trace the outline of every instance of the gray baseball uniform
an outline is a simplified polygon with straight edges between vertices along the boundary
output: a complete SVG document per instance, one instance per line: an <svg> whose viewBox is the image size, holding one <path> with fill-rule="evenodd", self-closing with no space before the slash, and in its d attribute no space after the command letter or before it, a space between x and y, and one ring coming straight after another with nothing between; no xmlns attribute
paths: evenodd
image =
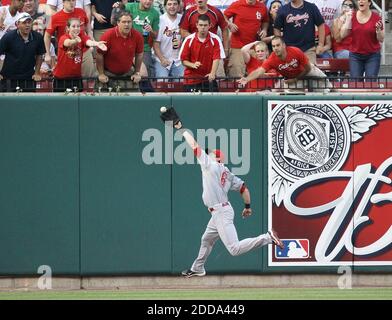
<svg viewBox="0 0 392 320"><path fill-rule="evenodd" d="M258 247L272 243L271 236L267 233L254 238L249 238L239 241L236 229L233 222L234 218L234 211L228 199L227 191L232 190L240 192L244 185L242 180L230 172L230 170L221 163L217 162L205 153L201 148L196 148L195 152L198 162L201 166L203 186L203 193L202 197L204 202L211 214L211 218L201 239L201 244L198 256L191 267L191 271L201 272L205 272L204 265L216 241L220 238L231 255L235 256L240 255Z"/></svg>

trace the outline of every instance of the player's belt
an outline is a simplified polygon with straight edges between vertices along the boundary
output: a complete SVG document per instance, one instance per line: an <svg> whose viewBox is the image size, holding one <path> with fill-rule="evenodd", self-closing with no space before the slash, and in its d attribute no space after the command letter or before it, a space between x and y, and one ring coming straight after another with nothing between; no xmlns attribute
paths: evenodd
<svg viewBox="0 0 392 320"><path fill-rule="evenodd" d="M221 203L217 205L215 205L215 207L220 206L224 207L230 205L230 203L228 202L223 202L225 203ZM216 210L214 207L210 207L209 209L208 207L209 212L211 213Z"/></svg>

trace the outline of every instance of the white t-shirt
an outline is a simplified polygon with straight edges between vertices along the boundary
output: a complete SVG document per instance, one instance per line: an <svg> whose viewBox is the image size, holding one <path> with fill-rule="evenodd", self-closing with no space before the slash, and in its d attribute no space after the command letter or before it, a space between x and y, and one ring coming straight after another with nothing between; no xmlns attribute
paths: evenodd
<svg viewBox="0 0 392 320"><path fill-rule="evenodd" d="M0 9L0 15L2 15L4 11L5 13L6 11L6 16L3 24L4 28L5 29L0 30L0 39L8 32L17 29L15 22L16 22L20 14L20 12L18 12L14 15L16 16L12 16L9 10L9 5L5 6L1 6ZM5 59L5 55L0 55L0 60L4 60Z"/></svg>
<svg viewBox="0 0 392 320"><path fill-rule="evenodd" d="M4 11L6 12L6 16L3 25L4 25L4 29L2 30L0 30L0 40L4 35L4 34L10 31L17 29L15 22L16 22L20 13L18 11L13 17L10 13L9 9L9 5L5 6L0 7L0 15L2 15Z"/></svg>
<svg viewBox="0 0 392 320"><path fill-rule="evenodd" d="M331 27L334 20L336 18L339 16L341 7L343 0L306 0L307 2L314 3L318 8L325 21L326 24L330 27Z"/></svg>
<svg viewBox="0 0 392 320"><path fill-rule="evenodd" d="M167 13L165 13L160 16L159 27L158 35L157 36L156 41L160 42L161 51L165 58L173 62L177 66L181 65L181 61L179 57L179 49L173 49L172 42L172 38L173 32L176 32L176 38L180 43L181 38L179 25L182 15L177 13L177 17L173 22L169 17ZM160 61L158 57L154 57L158 62ZM170 69L170 64L167 68Z"/></svg>
<svg viewBox="0 0 392 320"><path fill-rule="evenodd" d="M47 0L47 4L52 6L56 6L56 10L59 11L63 9L63 0ZM91 1L89 0L77 0L76 3L76 7L79 8L84 8L84 6L91 4Z"/></svg>

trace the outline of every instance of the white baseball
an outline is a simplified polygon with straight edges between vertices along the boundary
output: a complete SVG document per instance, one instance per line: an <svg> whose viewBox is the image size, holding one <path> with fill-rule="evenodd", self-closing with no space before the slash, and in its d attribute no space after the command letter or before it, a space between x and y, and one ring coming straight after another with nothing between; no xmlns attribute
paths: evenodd
<svg viewBox="0 0 392 320"><path fill-rule="evenodd" d="M163 113L167 111L167 108L163 106L163 107L160 108L160 112Z"/></svg>

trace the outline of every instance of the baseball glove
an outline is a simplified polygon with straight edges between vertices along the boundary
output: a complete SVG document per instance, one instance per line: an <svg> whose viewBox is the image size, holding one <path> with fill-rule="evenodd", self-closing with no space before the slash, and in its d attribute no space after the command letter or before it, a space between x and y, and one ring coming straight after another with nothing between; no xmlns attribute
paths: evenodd
<svg viewBox="0 0 392 320"><path fill-rule="evenodd" d="M164 123L168 121L172 121L173 123L173 127L179 123L180 121L180 119L178 115L173 107L162 107L161 109L161 113L160 117Z"/></svg>

